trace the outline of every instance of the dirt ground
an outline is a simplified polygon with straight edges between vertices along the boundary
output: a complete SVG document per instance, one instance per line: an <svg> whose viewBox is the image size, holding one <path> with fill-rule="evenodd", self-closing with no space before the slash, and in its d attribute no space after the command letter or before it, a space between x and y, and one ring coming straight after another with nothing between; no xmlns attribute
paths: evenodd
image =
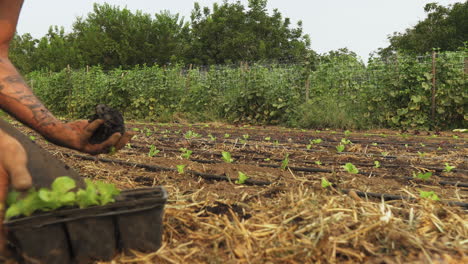
<svg viewBox="0 0 468 264"><path fill-rule="evenodd" d="M50 144L32 131L16 124L25 133L34 137L37 143L78 171L83 177L115 183L121 189L163 185L170 195L165 209L163 245L157 252L143 253L135 252L134 256L118 255L112 263L468 263L468 146L466 134L450 132L431 133L415 131L403 133L387 130L361 131L305 130L276 127L246 126L234 126L216 123L202 124L163 124L128 122L126 128L138 134L124 149L112 155L100 155L94 158ZM421 197L422 192L432 192L441 200L437 201ZM347 172L343 166L350 162L358 169L358 173ZM236 183L240 172L248 176L248 180L242 184ZM231 153L232 163L222 160L222 151ZM187 150L193 151L188 159L180 156ZM176 170L176 165L186 165L182 174ZM429 173L430 177L424 180L417 177ZM333 186L323 187L325 179Z"/></svg>

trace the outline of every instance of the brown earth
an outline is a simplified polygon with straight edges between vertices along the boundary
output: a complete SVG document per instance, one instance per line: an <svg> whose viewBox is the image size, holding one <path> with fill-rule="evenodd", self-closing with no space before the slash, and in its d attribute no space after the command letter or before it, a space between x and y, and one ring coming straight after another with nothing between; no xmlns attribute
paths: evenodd
<svg viewBox="0 0 468 264"><path fill-rule="evenodd" d="M92 160L86 160L76 152L49 144L28 129L20 127L26 134L37 136L36 142L88 178L112 182L122 189L161 185L169 191L169 198L166 208L164 242L160 250L149 254L135 252L136 256L116 256L114 263L360 263L468 263L468 221L466 204L468 200L468 147L466 134L443 132L428 135L420 132L403 133L387 130L361 131L301 130L276 127L232 126L217 123L187 125L138 123L127 123L127 130L137 130L138 134L129 145L114 155L101 155ZM358 197L359 191L410 197L415 200L394 200L382 202L380 198ZM433 191L441 201L420 198L420 191ZM347 173L342 166L346 163L352 163L359 169L360 174ZM226 164L221 158L221 151L229 151L235 162ZM245 173L252 182L236 184L239 172ZM189 160L182 158L180 147L194 151ZM336 149L343 138L351 140L340 154ZM414 179L414 174L432 172L429 180ZM138 164L163 167L164 171L141 168ZM151 144L161 151L153 157L148 156ZM324 189L320 183L323 178L335 185ZM132 162L133 166L114 163L103 159ZM208 180L204 174L222 177L226 180ZM176 165L186 165L184 174L175 171ZM280 169L287 153L289 161L287 168ZM446 164L456 167L451 172L443 172ZM321 143L311 144L311 139L322 139ZM449 201L463 206L449 205ZM376 168L375 161L380 162L380 167Z"/></svg>

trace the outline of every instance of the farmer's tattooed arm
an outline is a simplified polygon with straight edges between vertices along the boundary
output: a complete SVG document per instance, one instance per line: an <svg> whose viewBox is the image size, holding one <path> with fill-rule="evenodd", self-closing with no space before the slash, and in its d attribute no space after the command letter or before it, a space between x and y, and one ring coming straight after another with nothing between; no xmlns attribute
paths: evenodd
<svg viewBox="0 0 468 264"><path fill-rule="evenodd" d="M0 59L0 108L13 116L23 123L34 129L47 138L52 138L61 122L53 116L50 112L33 93L24 80L16 70L9 60L5 59Z"/></svg>

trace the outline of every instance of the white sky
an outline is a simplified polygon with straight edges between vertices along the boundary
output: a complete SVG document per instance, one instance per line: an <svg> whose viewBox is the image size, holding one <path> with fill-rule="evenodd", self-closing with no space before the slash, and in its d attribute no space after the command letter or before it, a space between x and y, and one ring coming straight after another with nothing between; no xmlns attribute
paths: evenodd
<svg viewBox="0 0 468 264"><path fill-rule="evenodd" d="M299 20L303 20L304 33L311 35L312 49L320 53L346 47L355 52L366 61L370 53L388 45L387 36L396 31L401 32L425 18L425 14L423 8L426 3L436 2L445 6L462 1L450 0L320 0L268 0L268 9L278 8L284 17L290 17L294 24ZM25 0L17 30L19 34L30 33L36 38L40 38L47 33L49 26L54 25L63 26L67 32L71 31L72 24L78 16L83 16L92 11L93 3L107 3L127 8L133 11L138 10L154 15L162 10L168 10L173 14L178 13L188 21L194 2L199 2L203 6L211 7L214 2L222 3L222 0L201 0L197 1L189 0L158 1L152 0L57 0ZM248 0L240 0L246 7Z"/></svg>

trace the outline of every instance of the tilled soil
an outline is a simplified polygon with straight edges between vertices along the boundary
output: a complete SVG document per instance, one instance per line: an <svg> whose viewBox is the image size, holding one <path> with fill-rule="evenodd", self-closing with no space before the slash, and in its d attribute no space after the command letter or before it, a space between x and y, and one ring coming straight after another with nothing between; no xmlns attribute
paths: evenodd
<svg viewBox="0 0 468 264"><path fill-rule="evenodd" d="M138 132L132 142L116 154L93 157L47 143L28 129L21 127L23 132L37 137L36 142L75 169L84 177L112 182L122 189L162 185L169 191L169 200L166 208L164 243L162 249L154 253L136 253L136 257L118 255L113 263L314 263L320 262L349 263L359 262L376 263L462 263L467 260L468 216L468 146L466 134L447 132L428 134L414 131L406 134L388 130L364 131L301 130L276 127L232 126L217 123L185 125L177 124L157 124L129 122L126 129ZM421 198L421 192L432 192L439 197L440 201ZM360 172L356 174L345 171L343 165L351 162ZM240 172L250 177L244 184L235 184ZM229 152L234 161L230 164L222 160L222 151ZM182 148L193 151L189 158L181 158ZM427 181L416 177L430 171L432 175ZM325 188L321 184L327 179L334 186ZM182 174L177 171L176 165L186 165ZM336 147L341 144L345 149L340 153ZM151 155L151 146L160 151Z"/></svg>

